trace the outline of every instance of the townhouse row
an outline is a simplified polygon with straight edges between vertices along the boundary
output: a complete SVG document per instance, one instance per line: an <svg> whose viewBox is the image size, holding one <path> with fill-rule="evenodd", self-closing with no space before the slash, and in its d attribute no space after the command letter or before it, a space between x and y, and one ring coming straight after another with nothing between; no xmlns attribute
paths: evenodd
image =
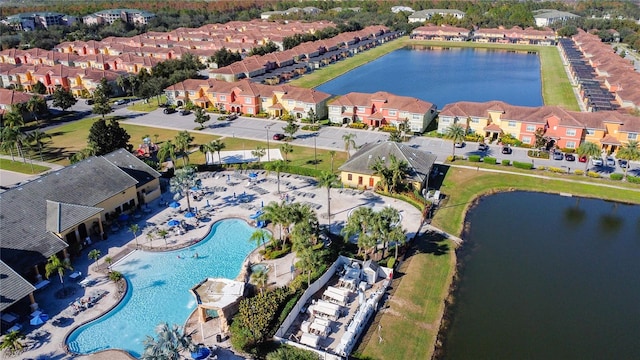
<svg viewBox="0 0 640 360"><path fill-rule="evenodd" d="M548 28L540 30L532 28L523 29L519 27L515 26L510 29L504 29L500 28L469 30L465 28L450 26L442 26L429 25L419 27L413 30L411 34L411 38L415 39L445 41L473 41L481 43L497 43L510 44L533 45L556 45L556 36L554 31Z"/></svg>
<svg viewBox="0 0 640 360"><path fill-rule="evenodd" d="M536 132L539 128L544 130L544 136L548 138L551 146L562 148L575 149L586 141L597 143L605 152L612 153L617 151L620 146L631 141L638 141L638 135L640 131L640 118L618 111L580 112L568 111L556 106L528 107L510 105L500 101L491 101L482 103L470 102L458 102L446 105L439 114L437 131L442 134L446 133L448 127L454 124L459 124L466 128L468 134L479 134L493 141L505 134L509 134L516 138L526 145L535 146L536 140Z"/></svg>
<svg viewBox="0 0 640 360"><path fill-rule="evenodd" d="M45 85L48 94L52 94L57 87L62 87L72 92L75 96L82 97L88 97L97 87L102 79L105 78L112 88L114 94L118 95L122 93L122 89L117 85L117 78L122 74L117 72L108 70L102 70L91 68L80 68L70 67L58 64L53 66L45 65L33 65L15 66L7 64L0 64L0 87L7 88L23 89L24 91L33 92L33 87L38 81Z"/></svg>
<svg viewBox="0 0 640 360"><path fill-rule="evenodd" d="M377 92L373 94L351 93L330 100L332 95L320 91L292 86L287 84L272 86L255 83L246 79L231 83L214 79L200 80L190 79L166 88L165 93L169 103L180 106L189 102L204 108L213 107L221 110L243 114L253 115L265 113L273 117L279 117L288 114L298 119L308 118L311 110L320 119L328 119L334 123L341 124L359 122L375 127L389 125L399 128L405 121L411 132L423 132L437 114L436 106L431 103L411 97L399 96L385 92Z"/></svg>

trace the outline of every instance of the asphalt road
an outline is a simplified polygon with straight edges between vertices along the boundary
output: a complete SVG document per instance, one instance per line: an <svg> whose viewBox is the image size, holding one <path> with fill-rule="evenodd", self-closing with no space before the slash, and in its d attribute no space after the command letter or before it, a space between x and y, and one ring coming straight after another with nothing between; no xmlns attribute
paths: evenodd
<svg viewBox="0 0 640 360"><path fill-rule="evenodd" d="M212 114L212 118L203 130L193 130L200 126L194 122L195 116L191 114L182 116L178 113L168 114L163 114L161 109L148 113L141 113L129 111L124 107L115 110L114 114L130 117L126 122L132 124L202 132L227 137L236 137L256 140L269 141L270 146L283 143L272 139L274 133L283 133L283 127L287 124L282 121L241 117L231 121L217 121L217 115ZM341 137L348 132L356 135L355 140L358 147L366 143L374 143L388 139L388 133L371 130L359 130L340 127L323 127L318 132L300 131L296 133L296 137L291 143L296 145L326 149L344 150L344 142ZM499 162L504 159L523 162L534 162L534 166L541 166L565 168L569 171L573 171L577 169L583 170L586 164L575 161L532 159L527 156L527 149L513 148L513 153L508 155L502 154L500 145L490 145L487 152L479 152L475 143L467 143L464 147L455 149L456 155L478 155L491 156L497 158ZM453 146L451 141L437 138L413 136L408 144L418 149L431 152L437 156L437 162L442 163L452 154ZM589 169L605 176L614 172L623 173L623 168L615 167L600 166L596 167L589 165ZM638 163L632 163L629 173L635 175L640 175L640 168Z"/></svg>

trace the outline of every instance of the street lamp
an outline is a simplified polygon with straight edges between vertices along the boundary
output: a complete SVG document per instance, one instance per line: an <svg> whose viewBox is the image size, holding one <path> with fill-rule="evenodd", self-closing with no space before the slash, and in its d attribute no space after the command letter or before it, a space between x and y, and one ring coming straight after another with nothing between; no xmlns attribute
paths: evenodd
<svg viewBox="0 0 640 360"><path fill-rule="evenodd" d="M316 171L317 169L317 162L318 164L317 157L317 151L316 142L316 138L318 135L318 133L314 133L313 140L314 138L314 161Z"/></svg>
<svg viewBox="0 0 640 360"><path fill-rule="evenodd" d="M266 125L265 128L267 132L267 150L268 162L270 162L270 149L269 134L269 130L272 125L271 123L270 125Z"/></svg>

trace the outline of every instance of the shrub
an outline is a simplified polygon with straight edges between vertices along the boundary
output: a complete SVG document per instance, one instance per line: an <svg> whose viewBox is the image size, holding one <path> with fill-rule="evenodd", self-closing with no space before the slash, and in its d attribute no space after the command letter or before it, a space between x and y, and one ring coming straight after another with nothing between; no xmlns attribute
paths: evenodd
<svg viewBox="0 0 640 360"><path fill-rule="evenodd" d="M505 166L509 166L511 161L507 159L503 159L501 162L502 165Z"/></svg>
<svg viewBox="0 0 640 360"><path fill-rule="evenodd" d="M544 170L547 168L544 166L540 166L536 168L539 170Z"/></svg>
<svg viewBox="0 0 640 360"><path fill-rule="evenodd" d="M565 153L571 153L571 154L575 153L576 149L572 148L562 148L561 151Z"/></svg>
<svg viewBox="0 0 640 360"><path fill-rule="evenodd" d="M358 129L366 129L369 127L366 124L362 123L353 123L348 125L349 128Z"/></svg>
<svg viewBox="0 0 640 360"><path fill-rule="evenodd" d="M480 162L481 156L479 155L469 155L468 157L468 161L473 162Z"/></svg>
<svg viewBox="0 0 640 360"><path fill-rule="evenodd" d="M284 249L265 252L264 257L265 259L270 260L280 258L289 253L290 252L290 248L286 247Z"/></svg>
<svg viewBox="0 0 640 360"><path fill-rule="evenodd" d="M533 164L529 163L515 161L514 160L512 165L517 168L522 169L530 170L533 168Z"/></svg>
<svg viewBox="0 0 640 360"><path fill-rule="evenodd" d="M591 171L588 171L587 176L593 178L599 178L601 177L599 173Z"/></svg>
<svg viewBox="0 0 640 360"><path fill-rule="evenodd" d="M396 259L392 257L390 257L387 261L386 267L387 266L389 268L393 269L395 265Z"/></svg>
<svg viewBox="0 0 640 360"><path fill-rule="evenodd" d="M319 126L321 125L305 125L301 127L302 130L311 131L319 131L321 127Z"/></svg>
<svg viewBox="0 0 640 360"><path fill-rule="evenodd" d="M555 167L548 167L548 170L555 173L565 173L566 171L566 170L561 168Z"/></svg>
<svg viewBox="0 0 640 360"><path fill-rule="evenodd" d="M616 173L612 173L610 176L611 181L612 180L616 180L617 181L622 180L623 176L623 174Z"/></svg>
<svg viewBox="0 0 640 360"><path fill-rule="evenodd" d="M385 125L381 127L380 126L380 131L387 132L392 132L397 131L396 127L395 127L391 125Z"/></svg>
<svg viewBox="0 0 640 360"><path fill-rule="evenodd" d="M471 134L467 134L465 137L465 141L470 142L480 142L484 140L484 138L482 135L475 133Z"/></svg>
<svg viewBox="0 0 640 360"><path fill-rule="evenodd" d="M575 170L574 173L576 175L584 175L584 171L582 170Z"/></svg>
<svg viewBox="0 0 640 360"><path fill-rule="evenodd" d="M627 177L627 181L631 183L638 184L640 184L640 176L634 176L628 175Z"/></svg>
<svg viewBox="0 0 640 360"><path fill-rule="evenodd" d="M487 164L491 164L495 165L497 161L497 159L492 157L484 157L483 160L483 162Z"/></svg>
<svg viewBox="0 0 640 360"><path fill-rule="evenodd" d="M545 159L549 159L549 153L545 151L537 150L529 150L527 153L529 157Z"/></svg>

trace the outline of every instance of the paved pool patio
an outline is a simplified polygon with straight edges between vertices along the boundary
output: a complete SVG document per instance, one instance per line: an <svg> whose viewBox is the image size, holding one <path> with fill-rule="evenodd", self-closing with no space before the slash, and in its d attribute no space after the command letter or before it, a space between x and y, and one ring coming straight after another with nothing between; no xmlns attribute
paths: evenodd
<svg viewBox="0 0 640 360"><path fill-rule="evenodd" d="M19 359L132 359L130 355L124 351L108 350L88 356L76 356L66 353L64 342L67 335L78 326L99 317L117 304L122 296L113 282L108 280L104 258L108 255L116 261L132 251L162 251L168 248L184 247L205 237L213 223L219 220L232 217L244 219L253 224L250 216L272 201L304 202L316 209L321 225L330 224L327 215L327 188L318 188L315 179L296 175L281 174L279 194L277 190L276 173L261 171L234 171L198 173L202 183L198 200L191 198L191 205L212 221L197 223L193 220L185 233L171 232L165 241L161 239L148 240L146 232L153 228L170 229L167 223L172 218L185 218L177 214L186 211L187 205L186 199L179 199L180 208L173 208L166 205L173 201L172 195L167 193L147 206L148 210L132 218L141 228L136 240L126 226L109 234L108 240L95 242L83 249L81 255L73 261L74 270L83 273L76 281L69 279L70 271L65 274L65 285L73 293L61 299L55 296L61 289L60 278L52 276L47 287L38 291L35 296L42 310L50 316L50 320L39 326L28 325L28 318L22 330L25 335L26 351L12 358ZM419 210L407 203L391 198L380 196L372 192L349 189L331 189L331 232L338 233L345 223L350 211L361 206L370 206L375 209L390 206L399 210L402 216L402 225L410 239L419 229L421 217ZM210 346L219 346L218 359L242 359L231 351L228 340L218 343L217 336L220 332L217 320L211 320L202 325L197 322L194 313L184 322L187 331L196 330L195 341ZM257 250L247 257L246 262L267 264L270 268L268 282L269 286L283 286L292 279L291 266L295 262L294 253L276 260L262 260ZM72 303L97 291L106 293L93 306L74 315ZM88 252L94 249L100 250L101 254L97 270L95 263L88 258ZM266 228L278 238L278 230L270 225ZM241 273L238 278L243 280L246 274Z"/></svg>

